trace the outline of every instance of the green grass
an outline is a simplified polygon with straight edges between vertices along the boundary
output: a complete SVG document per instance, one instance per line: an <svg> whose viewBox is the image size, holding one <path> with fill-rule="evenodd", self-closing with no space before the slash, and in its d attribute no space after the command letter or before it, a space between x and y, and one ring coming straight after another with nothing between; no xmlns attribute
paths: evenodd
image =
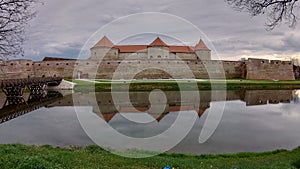
<svg viewBox="0 0 300 169"><path fill-rule="evenodd" d="M132 91L150 91L154 89L160 89L165 91L172 90L209 90L214 89L221 90L228 89L226 90L256 89L256 90L260 89L264 90L271 89L300 89L300 80L292 81L281 81L259 80L232 79L226 80L201 81L197 82L182 81L178 82L174 81L142 81L122 82L100 81L94 82L96 83L79 80L71 80L77 84L74 90L79 91L95 91L99 92L104 91L111 91L112 89L115 91L126 91L126 87L131 86L128 88Z"/></svg>
<svg viewBox="0 0 300 169"><path fill-rule="evenodd" d="M126 168L139 169L160 169L168 165L169 165L175 168L186 169L212 169L232 169L236 168L241 169L295 169L300 167L300 148L291 151L281 150L271 152L259 153L243 153L228 155L197 155L169 154L162 154L148 158L136 159L121 157L110 153L96 146L89 146L85 148L78 148L74 147L62 149L63 148L54 148L50 146L28 146L17 144L11 145L0 145L0 169L7 169L15 168L22 169L33 169L76 168L93 169L97 168L112 169Z"/></svg>

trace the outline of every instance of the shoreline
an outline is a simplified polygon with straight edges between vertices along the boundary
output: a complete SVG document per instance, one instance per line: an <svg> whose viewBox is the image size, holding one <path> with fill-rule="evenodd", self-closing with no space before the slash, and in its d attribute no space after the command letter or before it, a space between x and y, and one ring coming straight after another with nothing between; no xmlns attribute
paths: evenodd
<svg viewBox="0 0 300 169"><path fill-rule="evenodd" d="M254 153L247 153L247 152L232 154L219 154L215 155L211 154L196 155L182 154L175 154L163 153L156 156L145 158L127 158L115 155L108 152L100 147L94 145L90 145L85 147L71 147L63 148L53 147L48 145L38 146L35 145L29 146L21 144L2 144L0 147L0 167L4 169L9 168L88 168L152 168L162 168L169 165L175 168L283 168L300 168L300 147L292 150L277 150L268 152Z"/></svg>
<svg viewBox="0 0 300 169"><path fill-rule="evenodd" d="M146 80L148 81L139 80L127 81L129 80L119 81L97 80L94 81L90 80L67 80L76 83L74 90L82 92L93 91L99 92L106 91L127 91L129 88L129 91L151 91L155 89L159 89L164 91L195 90L274 90L278 89L279 90L300 89L300 80L292 81L281 81L259 80L231 79L224 80L220 79L210 81L209 79L205 81L198 81L184 80L180 81L160 80Z"/></svg>

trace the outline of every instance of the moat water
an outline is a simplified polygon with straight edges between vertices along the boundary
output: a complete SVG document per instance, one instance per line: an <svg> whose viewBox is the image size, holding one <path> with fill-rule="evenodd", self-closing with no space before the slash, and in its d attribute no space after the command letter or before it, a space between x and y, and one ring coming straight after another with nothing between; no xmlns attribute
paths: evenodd
<svg viewBox="0 0 300 169"><path fill-rule="evenodd" d="M199 91L201 103L197 105L192 100L180 100L180 93L170 91L165 93L166 106L163 108L163 112L156 112L155 105L161 106L161 100L154 102L149 101L150 92L131 92L129 97L131 104L118 99L114 100L111 94L106 92L92 93L74 93L67 91L53 92L51 96L44 100L31 100L25 105L13 106L7 105L3 107L5 100L4 94L0 92L0 104L2 108L0 111L0 144L20 143L30 145L43 145L47 144L55 146L65 147L70 145L83 146L95 144L85 131L78 119L78 111L88 115L91 121L97 119L103 126L100 130L106 130L105 126L109 126L119 133L134 138L146 138L155 136L162 133L171 127L181 113L185 113L185 117L197 117L191 129L183 140L168 152L197 154L220 153L253 152L269 151L279 149L293 149L300 146L300 90L250 90L248 91L227 91L226 100L212 99L210 91ZM221 103L225 105L224 109L220 122L211 136L205 143L199 143L199 135L209 115L209 111L214 103ZM121 147L126 148L135 148L134 145L118 139L116 142L122 143ZM110 137L104 133L99 139ZM141 122L141 124L131 120L132 118ZM183 127L189 124L179 124ZM116 97L120 97L117 92ZM114 143L114 138L110 140ZM129 107L132 103L133 107Z"/></svg>

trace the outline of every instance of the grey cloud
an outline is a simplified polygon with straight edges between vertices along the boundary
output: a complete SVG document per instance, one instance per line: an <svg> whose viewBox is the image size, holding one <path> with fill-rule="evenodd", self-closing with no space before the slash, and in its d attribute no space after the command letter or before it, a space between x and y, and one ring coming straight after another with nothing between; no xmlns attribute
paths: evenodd
<svg viewBox="0 0 300 169"><path fill-rule="evenodd" d="M300 52L298 47L299 46L299 33L295 32L298 27L294 30L290 29L283 25L270 32L266 31L264 25L264 17L250 17L249 14L235 11L231 8L223 1L216 0L206 1L192 0L188 1L176 0L166 0L154 1L141 0L137 1L133 0L120 0L104 1L92 0L82 1L66 0L62 2L58 0L47 0L45 4L38 7L38 16L31 22L27 32L28 39L25 45L25 57L37 60L41 59L46 55L52 55L66 57L73 57L80 49L92 34L101 27L117 18L131 14L143 12L158 12L169 13L183 18L189 21L202 30L212 41L223 57L234 56L238 57L245 54L245 50L253 54L265 55L264 54L275 54L279 55L288 53L294 55ZM183 34L189 32L186 30L182 30ZM152 41L148 39L144 41Z"/></svg>

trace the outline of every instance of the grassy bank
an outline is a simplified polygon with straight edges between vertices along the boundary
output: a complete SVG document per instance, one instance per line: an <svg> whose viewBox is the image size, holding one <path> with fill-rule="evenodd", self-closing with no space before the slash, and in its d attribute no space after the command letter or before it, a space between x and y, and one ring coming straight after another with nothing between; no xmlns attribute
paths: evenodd
<svg viewBox="0 0 300 169"><path fill-rule="evenodd" d="M211 81L207 80L194 82L192 81L182 81L178 82L174 81L130 81L132 82L125 81L121 82L121 81L116 82L106 81L101 81L91 82L79 80L71 80L77 84L74 90L79 91L109 91L113 89L115 91L126 91L129 84L129 90L134 91L150 91L154 89L159 89L167 91L170 90L179 90L179 86L181 90L193 90L197 89L202 90L209 90L213 89L222 90L226 89L228 90L253 89L260 90L258 89L264 90L273 89L300 89L300 80L292 81L279 81L257 80L233 79L228 80L217 80Z"/></svg>
<svg viewBox="0 0 300 169"><path fill-rule="evenodd" d="M186 169L206 168L213 169L231 169L235 168L242 169L265 168L263 169L272 168L281 169L300 168L300 148L290 151L283 150L263 153L244 153L229 155L202 155L196 156L192 155L170 154L163 154L149 158L139 159L134 159L117 156L105 151L99 147L93 146L89 146L85 148L68 148L64 149L60 148L54 148L50 146L30 146L18 145L0 145L0 169L7 169L16 168L23 169L70 168L84 168L86 169L91 168L93 169L98 168L117 169L121 168L146 169L160 169L168 165L169 165L175 168Z"/></svg>

